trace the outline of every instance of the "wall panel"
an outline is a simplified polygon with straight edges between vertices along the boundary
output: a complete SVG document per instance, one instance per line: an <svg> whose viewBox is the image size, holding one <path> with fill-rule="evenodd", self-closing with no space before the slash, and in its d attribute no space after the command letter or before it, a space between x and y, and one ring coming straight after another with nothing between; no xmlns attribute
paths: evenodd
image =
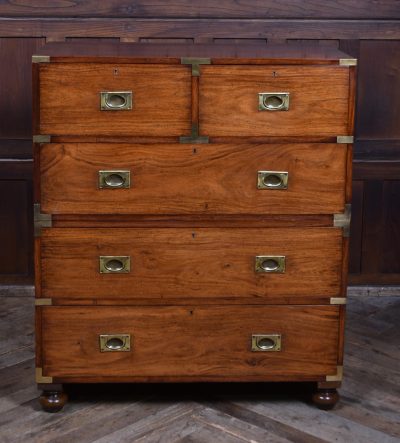
<svg viewBox="0 0 400 443"><path fill-rule="evenodd" d="M276 42L291 44L302 42L314 44L335 46L359 59L353 199L353 213L350 264L350 282L357 284L400 284L399 194L400 190L400 18L400 3L395 0L345 0L305 2L301 0L229 0L194 2L190 0L177 0L172 3L164 0L105 0L100 2L92 0L70 2L38 0L19 2L0 0L0 238L4 246L0 253L0 283L17 282L24 283L32 279L31 178L31 55L47 42L58 41L72 41L78 45L90 42L101 46L113 41L158 43L164 40L177 43L224 42L248 43L260 45Z"/></svg>

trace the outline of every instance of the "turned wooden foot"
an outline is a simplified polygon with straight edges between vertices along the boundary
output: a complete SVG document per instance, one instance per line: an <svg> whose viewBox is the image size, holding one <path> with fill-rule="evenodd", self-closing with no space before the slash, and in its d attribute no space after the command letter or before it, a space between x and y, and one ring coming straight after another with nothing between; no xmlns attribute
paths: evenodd
<svg viewBox="0 0 400 443"><path fill-rule="evenodd" d="M327 410L333 409L340 397L336 389L331 389L323 388L317 390L313 395L312 399L314 404L320 409Z"/></svg>
<svg viewBox="0 0 400 443"><path fill-rule="evenodd" d="M45 390L40 397L39 400L41 406L44 411L52 413L59 412L63 408L66 403L68 399L67 395L61 390L56 391L52 390Z"/></svg>

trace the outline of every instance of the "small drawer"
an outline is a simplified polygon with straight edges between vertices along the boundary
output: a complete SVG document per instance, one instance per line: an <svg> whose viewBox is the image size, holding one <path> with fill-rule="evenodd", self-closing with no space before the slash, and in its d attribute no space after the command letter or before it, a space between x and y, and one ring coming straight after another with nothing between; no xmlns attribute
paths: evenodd
<svg viewBox="0 0 400 443"><path fill-rule="evenodd" d="M314 296L335 297L341 290L342 230L338 228L191 228L111 228L54 228L43 231L41 239L42 296L62 299L81 298L116 300L132 299L221 298L254 298L265 301L285 296L298 297ZM104 273L100 270L102 261L109 264Z"/></svg>
<svg viewBox="0 0 400 443"><path fill-rule="evenodd" d="M54 214L287 214L328 214L344 212L344 197L347 144L249 144L236 142L232 144L216 144L192 146L182 144L148 145L81 143L47 144L40 146L41 186L41 200L42 210Z"/></svg>
<svg viewBox="0 0 400 443"><path fill-rule="evenodd" d="M202 66L200 81L200 131L202 135L219 136L334 136L347 134L348 115L349 71L348 67L330 66L211 66Z"/></svg>
<svg viewBox="0 0 400 443"><path fill-rule="evenodd" d="M40 123L39 130L41 134L59 135L118 136L179 136L190 133L191 93L191 75L186 66L132 64L74 63L68 64L57 63L40 65Z"/></svg>
<svg viewBox="0 0 400 443"><path fill-rule="evenodd" d="M191 376L200 379L209 376L223 376L225 381L235 377L258 377L262 380L304 376L311 378L336 373L338 354L339 308L335 306L223 306L116 307L41 307L42 330L48 331L42 337L41 348L43 352L43 371L45 375L62 378L74 377L177 377Z"/></svg>

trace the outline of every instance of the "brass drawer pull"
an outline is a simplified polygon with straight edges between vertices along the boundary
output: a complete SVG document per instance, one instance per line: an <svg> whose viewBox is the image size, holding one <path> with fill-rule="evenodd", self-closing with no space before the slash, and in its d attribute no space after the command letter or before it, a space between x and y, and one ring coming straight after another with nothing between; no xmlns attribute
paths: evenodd
<svg viewBox="0 0 400 443"><path fill-rule="evenodd" d="M285 92L274 92L272 93L259 93L259 111L285 111L289 110L289 93Z"/></svg>
<svg viewBox="0 0 400 443"><path fill-rule="evenodd" d="M100 109L103 111L115 111L132 110L132 91L106 91L104 92L100 92Z"/></svg>
<svg viewBox="0 0 400 443"><path fill-rule="evenodd" d="M260 273L284 273L286 265L286 256L255 256L255 272Z"/></svg>
<svg viewBox="0 0 400 443"><path fill-rule="evenodd" d="M103 334L99 336L100 348L100 352L123 352L130 351L130 334Z"/></svg>
<svg viewBox="0 0 400 443"><path fill-rule="evenodd" d="M257 186L258 189L287 189L288 185L288 172L272 171L258 171L258 175Z"/></svg>
<svg viewBox="0 0 400 443"><path fill-rule="evenodd" d="M113 189L130 188L130 170L99 170L98 173L98 183L100 190L105 188L109 189Z"/></svg>
<svg viewBox="0 0 400 443"><path fill-rule="evenodd" d="M130 273L130 256L99 256L99 269L100 273Z"/></svg>
<svg viewBox="0 0 400 443"><path fill-rule="evenodd" d="M254 352L274 352L281 351L281 334L252 334L252 341L251 350Z"/></svg>

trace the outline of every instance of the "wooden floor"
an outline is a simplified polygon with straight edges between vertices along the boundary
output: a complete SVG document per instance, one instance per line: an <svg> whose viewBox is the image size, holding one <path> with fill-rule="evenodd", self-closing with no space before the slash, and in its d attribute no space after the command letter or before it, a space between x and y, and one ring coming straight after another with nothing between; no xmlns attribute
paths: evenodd
<svg viewBox="0 0 400 443"><path fill-rule="evenodd" d="M287 442L310 443L318 442L369 443L400 442L400 335L399 331L400 297L351 297L348 307L347 338L344 383L341 390L342 400L334 411L326 412L318 410L308 402L309 385L288 384L128 385L74 385L69 388L70 401L62 412L55 414L44 413L39 408L37 401L38 392L34 383L33 342L33 304L30 296L3 296L0 329L0 442L53 442L83 443L88 442L166 442L205 443L234 442Z"/></svg>

